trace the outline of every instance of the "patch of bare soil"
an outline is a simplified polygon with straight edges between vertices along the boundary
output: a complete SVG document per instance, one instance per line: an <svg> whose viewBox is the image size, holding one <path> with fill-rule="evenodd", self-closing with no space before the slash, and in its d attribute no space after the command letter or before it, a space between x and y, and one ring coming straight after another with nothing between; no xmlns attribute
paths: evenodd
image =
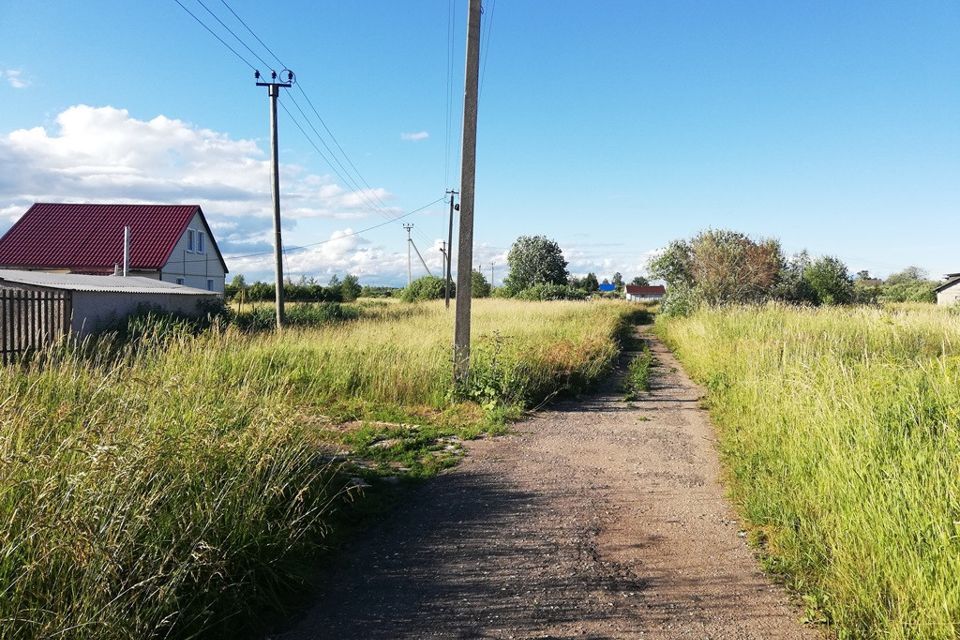
<svg viewBox="0 0 960 640"><path fill-rule="evenodd" d="M637 638L814 639L822 636L818 629L800 624L800 614L781 589L760 571L724 498L712 426L699 404L702 393L682 372L673 355L647 335L658 363L651 392L637 401L626 403L616 386L585 400L564 402L517 426L513 435L468 444L469 454L460 466L414 490L409 501L351 546L319 582L324 586L311 610L281 638L393 639L412 638Z"/></svg>

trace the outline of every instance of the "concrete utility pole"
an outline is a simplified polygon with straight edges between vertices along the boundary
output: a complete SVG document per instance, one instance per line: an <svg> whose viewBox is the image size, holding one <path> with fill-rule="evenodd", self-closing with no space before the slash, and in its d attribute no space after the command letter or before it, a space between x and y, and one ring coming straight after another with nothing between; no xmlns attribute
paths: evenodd
<svg viewBox="0 0 960 640"><path fill-rule="evenodd" d="M294 81L294 75L292 71L286 70L287 82L277 81L278 75L276 71L271 71L271 82L260 82L261 76L259 71L255 71L256 86L264 86L268 88L268 95L270 99L270 120L272 171L272 188L274 215L273 223L274 233L276 287L276 320L277 330L281 329L284 322L284 299L280 203L279 180L278 150L277 109L277 99L281 88L290 88Z"/></svg>
<svg viewBox="0 0 960 640"><path fill-rule="evenodd" d="M459 238L454 351L454 383L461 384L467 381L469 372L471 325L471 270L473 247L477 120L478 110L478 89L480 48L481 0L469 0L463 121Z"/></svg>
<svg viewBox="0 0 960 640"><path fill-rule="evenodd" d="M495 263L492 261L490 266L491 274L490 285L491 289L493 288L494 284L494 267Z"/></svg>
<svg viewBox="0 0 960 640"><path fill-rule="evenodd" d="M408 237L408 286L412 285L412 270L411 235L411 231L414 225L405 223L401 226L406 230Z"/></svg>
<svg viewBox="0 0 960 640"><path fill-rule="evenodd" d="M450 203L448 233L447 251L445 255L446 260L445 265L445 307L449 309L450 303L450 294L451 274L452 254L453 220L455 208L454 200L454 196L460 193L451 189L445 192L450 195Z"/></svg>

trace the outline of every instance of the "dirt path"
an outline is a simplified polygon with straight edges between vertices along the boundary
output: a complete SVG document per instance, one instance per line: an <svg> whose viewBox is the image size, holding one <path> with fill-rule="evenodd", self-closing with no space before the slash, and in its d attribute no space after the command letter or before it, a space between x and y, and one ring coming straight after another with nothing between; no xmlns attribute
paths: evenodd
<svg viewBox="0 0 960 640"><path fill-rule="evenodd" d="M327 586L311 611L283 638L392 639L437 638L715 638L736 639L819 638L819 632L798 622L800 613L760 570L741 537L718 481L718 463L708 417L697 405L701 395L663 345L652 343L659 364L652 392L642 401L626 403L615 389L584 401L563 403L518 426L515 435L470 444L468 456L460 466L417 489L409 502L352 547L322 581Z"/></svg>

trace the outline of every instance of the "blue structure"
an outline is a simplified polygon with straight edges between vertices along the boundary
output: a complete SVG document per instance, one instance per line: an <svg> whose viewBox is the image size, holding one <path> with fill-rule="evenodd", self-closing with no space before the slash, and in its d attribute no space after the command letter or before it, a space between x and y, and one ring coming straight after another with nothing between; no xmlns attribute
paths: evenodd
<svg viewBox="0 0 960 640"><path fill-rule="evenodd" d="M616 285L607 283L603 283L599 285L599 292L614 292L616 289Z"/></svg>

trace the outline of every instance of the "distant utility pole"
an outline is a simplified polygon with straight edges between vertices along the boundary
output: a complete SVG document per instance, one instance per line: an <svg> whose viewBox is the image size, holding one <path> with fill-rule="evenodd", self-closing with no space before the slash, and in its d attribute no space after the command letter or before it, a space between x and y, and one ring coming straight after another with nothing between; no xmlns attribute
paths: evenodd
<svg viewBox="0 0 960 640"><path fill-rule="evenodd" d="M276 289L276 320L277 330L281 329L284 322L284 297L280 205L278 151L277 109L277 99L281 88L289 88L293 85L295 76L293 72L289 70L284 71L287 77L287 82L279 81L277 71L271 71L271 82L261 82L261 75L258 69L255 73L256 86L267 87L270 100L270 119L272 170L272 188L274 215L273 223L274 229L274 234Z"/></svg>
<svg viewBox="0 0 960 640"><path fill-rule="evenodd" d="M411 248L412 244L411 233L414 225L406 223L401 226L406 230L408 237L408 286L412 285L412 257Z"/></svg>
<svg viewBox="0 0 960 640"><path fill-rule="evenodd" d="M472 279L471 273L473 242L478 94L480 48L481 0L469 0L463 119L463 124L459 237L454 350L454 383L466 382L469 372L470 352Z"/></svg>
<svg viewBox="0 0 960 640"><path fill-rule="evenodd" d="M495 262L491 261L490 269L491 271L491 276L490 283L491 289L494 285L494 268Z"/></svg>
<svg viewBox="0 0 960 640"><path fill-rule="evenodd" d="M452 189L445 192L450 195L450 203L448 233L447 251L445 255L445 306L449 309L450 301L451 267L452 259L453 218L456 207L454 203L454 196L460 193Z"/></svg>

